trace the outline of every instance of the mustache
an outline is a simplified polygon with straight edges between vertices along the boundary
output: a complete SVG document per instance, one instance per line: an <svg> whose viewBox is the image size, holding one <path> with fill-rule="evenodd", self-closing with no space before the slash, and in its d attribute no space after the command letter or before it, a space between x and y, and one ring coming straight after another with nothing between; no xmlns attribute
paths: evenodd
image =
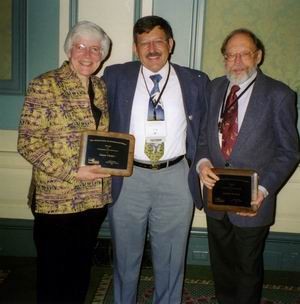
<svg viewBox="0 0 300 304"><path fill-rule="evenodd" d="M241 84L246 81L256 72L257 68L257 66L255 66L245 71L242 75L238 76L236 76L234 72L230 71L227 71L226 74L229 81L235 84Z"/></svg>
<svg viewBox="0 0 300 304"><path fill-rule="evenodd" d="M146 57L148 58L152 56L159 56L162 54L159 52L151 52L147 53Z"/></svg>

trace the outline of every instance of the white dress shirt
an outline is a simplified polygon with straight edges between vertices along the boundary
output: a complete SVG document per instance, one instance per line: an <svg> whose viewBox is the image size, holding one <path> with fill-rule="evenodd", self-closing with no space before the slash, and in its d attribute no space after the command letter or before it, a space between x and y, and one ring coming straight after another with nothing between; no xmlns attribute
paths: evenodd
<svg viewBox="0 0 300 304"><path fill-rule="evenodd" d="M252 92L254 84L254 82L248 89L247 88L247 87L255 78L257 76L257 72L255 72L250 78L243 83L239 85L240 89L236 92L238 98L240 94L241 96L242 92L243 94L238 100L238 131L240 130L242 123L244 119L245 113L248 106L249 102ZM230 92L231 88L234 84L230 83L230 84L227 91L225 100L223 102L224 104ZM219 131L219 141L221 147L222 145L222 135ZM221 114L221 108L220 110L219 117ZM247 89L244 93L243 92L246 88Z"/></svg>
<svg viewBox="0 0 300 304"><path fill-rule="evenodd" d="M173 159L186 153L186 131L187 125L180 85L175 71L171 65L170 68L170 73L168 81L161 97L160 102L164 110L164 114L166 125L166 136L164 140L164 154L160 161ZM133 102L130 125L130 133L134 135L136 140L135 144L134 159L141 161L150 161L144 152L145 138L145 124L147 120L149 100L149 93L152 89L153 83L149 76L156 74L160 74L162 78L159 83L159 89L161 91L167 79L169 67L169 62L159 71L154 73L142 66L139 74Z"/></svg>

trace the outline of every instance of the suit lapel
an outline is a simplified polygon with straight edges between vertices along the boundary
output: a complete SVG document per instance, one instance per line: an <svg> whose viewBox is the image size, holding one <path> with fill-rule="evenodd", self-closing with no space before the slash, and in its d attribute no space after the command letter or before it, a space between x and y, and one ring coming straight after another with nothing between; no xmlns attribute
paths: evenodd
<svg viewBox="0 0 300 304"><path fill-rule="evenodd" d="M139 74L140 64L137 62L134 66L125 70L124 73L126 74L125 77L121 77L120 86L119 91L121 92L121 96L119 97L123 101L119 103L121 106L120 110L122 111L122 116L127 118L126 125L126 129L127 127L129 131L130 120L131 118L131 111L134 98L135 91L136 89L138 76Z"/></svg>
<svg viewBox="0 0 300 304"><path fill-rule="evenodd" d="M245 147L249 134L255 132L259 117L264 117L256 114L261 112L264 108L264 101L263 94L264 90L263 79L264 75L259 71L258 72L257 79L255 83L245 114L235 145L232 152L231 158L235 158L236 156L240 155L240 151ZM222 81L215 87L213 91L215 92L211 99L210 112L211 121L209 123L209 127L212 131L211 133L213 146L218 154L220 159L224 159L221 150L219 139L218 120L221 106L225 96L228 85L228 81L225 76Z"/></svg>
<svg viewBox="0 0 300 304"><path fill-rule="evenodd" d="M239 152L245 145L249 135L255 133L256 127L258 125L258 121L259 117L263 117L263 115L256 115L262 111L263 111L264 107L263 88L262 81L263 83L262 77L263 77L261 73L258 73L257 79L254 85L252 93L248 104L242 124L237 138L237 141L233 150L233 157L235 153L241 153Z"/></svg>
<svg viewBox="0 0 300 304"><path fill-rule="evenodd" d="M221 110L222 104L224 101L224 97L226 93L229 81L224 77L223 81L220 83L219 87L215 88L214 93L215 91L215 95L211 97L210 112L210 117L213 118L209 122L209 128L211 131L212 140L213 146L216 150L216 152L221 160L223 160L223 156L219 140L219 130L218 126L220 110Z"/></svg>
<svg viewBox="0 0 300 304"><path fill-rule="evenodd" d="M172 64L178 78L180 84L185 112L186 116L188 131L188 135L193 137L195 139L197 138L200 127L196 128L199 124L193 122L197 120L199 121L199 117L194 117L193 113L196 113L193 108L197 106L196 100L197 102L197 93L199 89L191 76L191 74L186 72L176 64Z"/></svg>

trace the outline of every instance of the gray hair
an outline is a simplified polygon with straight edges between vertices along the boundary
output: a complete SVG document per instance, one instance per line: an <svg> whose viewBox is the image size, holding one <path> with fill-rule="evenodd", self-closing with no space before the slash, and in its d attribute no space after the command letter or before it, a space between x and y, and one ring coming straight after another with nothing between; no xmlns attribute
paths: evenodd
<svg viewBox="0 0 300 304"><path fill-rule="evenodd" d="M66 37L64 45L64 50L67 56L68 56L71 49L76 38L81 37L91 37L95 39L100 40L99 41L101 45L101 49L102 59L105 59L108 54L110 48L111 42L110 38L108 36L102 28L96 24L92 22L88 21L80 21L71 28Z"/></svg>
<svg viewBox="0 0 300 304"><path fill-rule="evenodd" d="M258 66L260 66L263 64L265 56L265 47L263 43L253 32L248 29L244 28L241 28L234 30L230 33L227 36L223 42L220 50L223 55L225 55L226 51L226 48L229 41L232 37L238 34L242 34L248 36L252 41L256 47L257 50L261 50L262 54L262 58Z"/></svg>

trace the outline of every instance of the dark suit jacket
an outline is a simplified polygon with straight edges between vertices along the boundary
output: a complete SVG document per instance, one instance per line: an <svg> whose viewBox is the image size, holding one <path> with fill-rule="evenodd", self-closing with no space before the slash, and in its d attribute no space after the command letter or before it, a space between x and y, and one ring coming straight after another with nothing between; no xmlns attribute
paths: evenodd
<svg viewBox="0 0 300 304"><path fill-rule="evenodd" d="M206 74L198 71L172 64L175 70L180 83L186 115L187 122L186 157L190 164L190 168L188 180L191 193L195 202L200 209L203 205L200 196L199 182L198 175L195 170L195 155L197 146L197 142L200 131L200 124L205 127L206 114L208 98L210 87L210 82ZM129 133L131 112L140 66L140 62L128 62L128 63L109 66L104 71L103 79L107 85L110 120L110 131ZM113 177L112 193L114 202L118 197L122 187L123 177Z"/></svg>
<svg viewBox="0 0 300 304"><path fill-rule="evenodd" d="M259 177L259 184L266 188L269 193L255 217L245 217L239 216L234 213L228 213L230 219L233 224L240 226L249 227L269 225L273 223L274 219L276 195L294 169L299 160L299 149L298 136L296 126L296 96L294 92L284 84L265 75L259 70L240 131L229 162L231 167L257 170ZM218 120L221 104L229 82L225 76L216 79L212 81L212 89L209 107L208 119L207 134L201 136L198 149L198 159L205 158L210 159L214 167L224 167L225 163L219 143L218 134ZM213 212L207 209L205 201L205 208L207 215L217 218L223 218L224 212Z"/></svg>

